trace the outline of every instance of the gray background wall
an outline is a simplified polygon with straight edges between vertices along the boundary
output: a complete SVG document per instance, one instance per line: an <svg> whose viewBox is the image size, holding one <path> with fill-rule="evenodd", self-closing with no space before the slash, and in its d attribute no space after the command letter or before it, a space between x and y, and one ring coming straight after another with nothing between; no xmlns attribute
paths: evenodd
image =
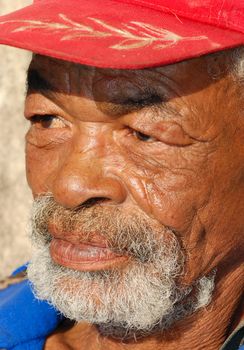
<svg viewBox="0 0 244 350"><path fill-rule="evenodd" d="M29 210L31 202L31 195L26 183L25 177L24 160L24 136L27 125L24 121L23 114L23 106L25 87L25 75L30 57L30 53L17 49L0 46L0 278L10 274L13 269L28 260L30 252L30 246L27 237L27 223L29 215ZM0 15L7 13L22 7L31 3L31 0L0 0Z"/></svg>

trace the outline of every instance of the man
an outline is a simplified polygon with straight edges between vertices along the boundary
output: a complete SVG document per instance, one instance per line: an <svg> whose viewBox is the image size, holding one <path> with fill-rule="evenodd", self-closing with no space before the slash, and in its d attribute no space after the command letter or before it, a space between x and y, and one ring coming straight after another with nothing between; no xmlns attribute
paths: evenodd
<svg viewBox="0 0 244 350"><path fill-rule="evenodd" d="M16 272L1 292L0 347L15 349L177 349L241 349L243 334L242 292L243 288L244 161L243 74L244 50L243 3L215 1L146 1L130 0L82 1L38 0L31 6L0 19L0 42L34 51L28 72L25 117L31 124L26 139L27 178L34 197L32 220L32 241L36 248L27 270L31 285Z"/></svg>

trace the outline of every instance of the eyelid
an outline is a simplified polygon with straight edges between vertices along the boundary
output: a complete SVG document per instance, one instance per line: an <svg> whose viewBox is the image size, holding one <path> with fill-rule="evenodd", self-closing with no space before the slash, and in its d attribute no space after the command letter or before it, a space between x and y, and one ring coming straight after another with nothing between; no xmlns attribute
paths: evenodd
<svg viewBox="0 0 244 350"><path fill-rule="evenodd" d="M66 120L70 120L65 116L67 115L61 106L60 106L54 101L44 96L39 93L35 93L26 97L25 104L24 115L27 120L28 120L36 116L44 117L44 116L48 115L52 115L57 117L65 121Z"/></svg>
<svg viewBox="0 0 244 350"><path fill-rule="evenodd" d="M47 119L49 117L57 118L57 119L61 120L64 124L68 126L68 124L67 120L66 120L60 116L55 114L49 113L51 114L33 114L32 116L28 117L28 118L31 123L33 123L43 120Z"/></svg>
<svg viewBox="0 0 244 350"><path fill-rule="evenodd" d="M158 142L159 140L155 137L148 134L142 132L138 130L132 129L132 135L139 140L146 143ZM142 136L149 137L147 138L149 139L145 140L140 139L140 135L142 139L144 137Z"/></svg>

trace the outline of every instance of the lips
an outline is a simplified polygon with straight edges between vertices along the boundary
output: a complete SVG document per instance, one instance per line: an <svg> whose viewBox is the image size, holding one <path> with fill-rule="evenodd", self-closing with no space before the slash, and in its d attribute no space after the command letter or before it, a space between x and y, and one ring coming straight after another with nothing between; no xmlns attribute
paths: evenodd
<svg viewBox="0 0 244 350"><path fill-rule="evenodd" d="M97 245L88 243L73 244L63 239L53 238L50 247L50 253L52 258L56 263L69 268L81 271L94 271L101 270L110 269L116 266L124 263L128 260L128 256L122 256L114 253L107 247Z"/></svg>

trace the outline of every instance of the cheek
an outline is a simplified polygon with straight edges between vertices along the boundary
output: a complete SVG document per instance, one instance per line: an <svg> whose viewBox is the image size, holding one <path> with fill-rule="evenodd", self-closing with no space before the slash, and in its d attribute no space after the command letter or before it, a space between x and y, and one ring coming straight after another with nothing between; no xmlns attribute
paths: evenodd
<svg viewBox="0 0 244 350"><path fill-rule="evenodd" d="M186 231L192 223L198 208L202 206L208 199L211 186L211 178L208 178L204 170L206 168L204 158L206 157L194 157L192 153L191 156L185 157L168 152L163 159L159 160L152 159L148 160L145 156L137 159L131 156L129 161L126 162L128 166L125 179L128 189L136 203L149 215L165 225L171 227L180 232Z"/></svg>
<svg viewBox="0 0 244 350"><path fill-rule="evenodd" d="M154 174L147 176L140 176L134 173L130 173L128 186L134 199L141 208L149 215L164 225L174 228L176 230L183 231L188 227L194 216L195 212L195 206L194 199L192 195L192 188L188 185L191 181L182 175L168 175L166 170L160 173ZM168 176L170 179L167 183Z"/></svg>
<svg viewBox="0 0 244 350"><path fill-rule="evenodd" d="M39 149L31 145L27 145L26 150L26 168L27 180L30 187L32 191L34 196L39 195L37 194L45 193L49 192L49 184L54 173L55 173L58 166L58 160L59 158L57 150L51 150Z"/></svg>

